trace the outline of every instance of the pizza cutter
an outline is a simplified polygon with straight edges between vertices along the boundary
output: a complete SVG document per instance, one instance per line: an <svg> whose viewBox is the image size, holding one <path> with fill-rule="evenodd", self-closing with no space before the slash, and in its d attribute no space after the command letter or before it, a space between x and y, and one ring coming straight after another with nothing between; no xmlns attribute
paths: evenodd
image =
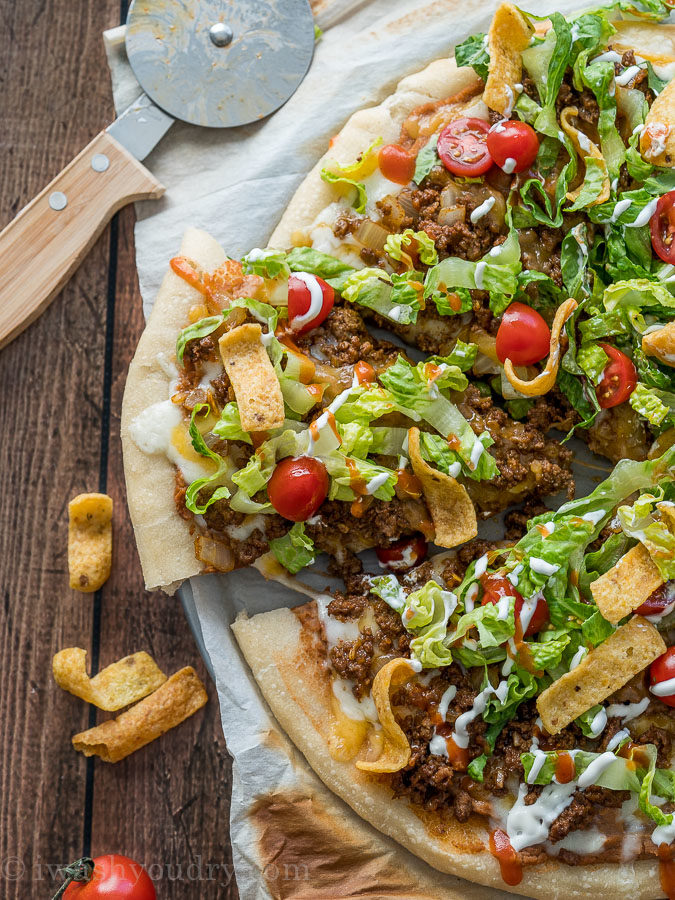
<svg viewBox="0 0 675 900"><path fill-rule="evenodd" d="M127 17L126 46L128 60L144 93L75 157L71 163L0 233L0 347L4 346L40 315L65 284L114 213L135 200L161 197L165 189L141 163L177 119L205 128L228 128L260 121L280 107L297 89L311 62L314 44L314 23L308 0L134 0Z"/></svg>

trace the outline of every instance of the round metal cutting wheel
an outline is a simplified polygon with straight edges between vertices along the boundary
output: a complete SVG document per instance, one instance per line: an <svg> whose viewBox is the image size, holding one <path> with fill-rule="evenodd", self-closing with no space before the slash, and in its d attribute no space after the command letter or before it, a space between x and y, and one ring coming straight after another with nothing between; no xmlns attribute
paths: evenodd
<svg viewBox="0 0 675 900"><path fill-rule="evenodd" d="M205 127L232 127L260 120L281 106L294 92L302 80L311 62L314 45L314 23L308 0L134 0L127 18L126 48L129 61L140 84L152 101L176 118Z"/></svg>

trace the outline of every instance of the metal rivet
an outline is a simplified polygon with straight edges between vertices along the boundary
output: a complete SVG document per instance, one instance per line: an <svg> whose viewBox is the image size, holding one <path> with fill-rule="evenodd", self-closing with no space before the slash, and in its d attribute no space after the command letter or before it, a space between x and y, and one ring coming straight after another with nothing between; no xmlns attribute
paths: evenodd
<svg viewBox="0 0 675 900"><path fill-rule="evenodd" d="M67 205L67 197L62 191L53 191L49 198L49 204L51 208L57 211L63 210Z"/></svg>
<svg viewBox="0 0 675 900"><path fill-rule="evenodd" d="M95 154L91 161L91 168L95 171L101 173L106 171L109 167L110 163L109 158L105 154L99 153L100 154Z"/></svg>
<svg viewBox="0 0 675 900"><path fill-rule="evenodd" d="M233 38L233 31L229 26L221 22L218 22L209 28L209 35L213 44L218 47L224 47L230 44Z"/></svg>

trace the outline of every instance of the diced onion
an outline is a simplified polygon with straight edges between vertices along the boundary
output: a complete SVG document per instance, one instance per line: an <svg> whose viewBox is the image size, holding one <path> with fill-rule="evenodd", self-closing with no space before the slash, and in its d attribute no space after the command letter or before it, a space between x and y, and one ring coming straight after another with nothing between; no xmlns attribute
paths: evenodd
<svg viewBox="0 0 675 900"><path fill-rule="evenodd" d="M234 567L234 557L230 549L222 543L214 540L207 536L198 536L195 540L195 554L198 560L219 571L224 572L231 571Z"/></svg>
<svg viewBox="0 0 675 900"><path fill-rule="evenodd" d="M454 207L445 207L441 208L437 216L437 220L440 225L448 226L464 222L466 214L466 208L463 206L456 206Z"/></svg>
<svg viewBox="0 0 675 900"><path fill-rule="evenodd" d="M379 250L383 248L389 233L384 227L368 219L364 219L355 234L355 238L366 247L373 250Z"/></svg>

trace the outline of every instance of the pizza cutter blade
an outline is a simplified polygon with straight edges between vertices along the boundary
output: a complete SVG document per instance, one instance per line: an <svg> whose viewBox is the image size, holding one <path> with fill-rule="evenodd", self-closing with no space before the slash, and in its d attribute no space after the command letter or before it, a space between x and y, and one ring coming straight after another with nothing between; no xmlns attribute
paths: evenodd
<svg viewBox="0 0 675 900"><path fill-rule="evenodd" d="M279 108L297 89L312 61L315 28L308 0L135 0L128 14L126 42L128 59L144 93L88 145L0 234L0 349L34 321L61 290L113 214L128 202L162 196L164 188L139 161L149 154L176 119L207 128L231 127L258 122Z"/></svg>
<svg viewBox="0 0 675 900"><path fill-rule="evenodd" d="M310 65L314 43L314 24L308 0L145 0L134 0L127 18L126 46L128 59L141 86L154 103L175 118L206 127L232 127L258 121L280 107L298 87Z"/></svg>

